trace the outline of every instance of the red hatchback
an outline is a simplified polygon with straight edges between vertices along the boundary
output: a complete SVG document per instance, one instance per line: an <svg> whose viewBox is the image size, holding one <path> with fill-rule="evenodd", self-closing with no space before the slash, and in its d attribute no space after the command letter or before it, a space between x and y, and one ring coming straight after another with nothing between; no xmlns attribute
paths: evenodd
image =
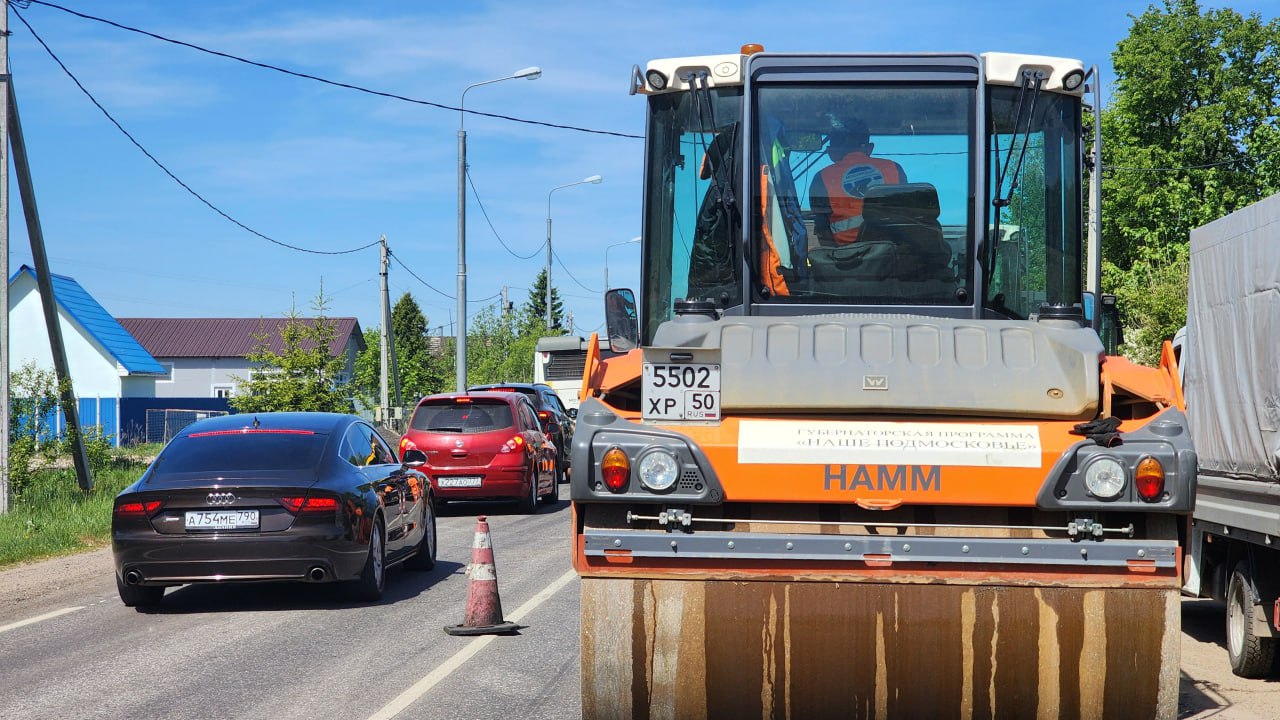
<svg viewBox="0 0 1280 720"><path fill-rule="evenodd" d="M538 502L553 503L559 499L555 475L557 449L543 432L533 407L523 395L516 393L475 392L463 394L451 393L428 396L420 401L410 421L410 428L400 441L400 453L412 447L426 452L427 464L420 469L427 474L439 500L473 500L514 499L520 501L522 511L533 513Z"/></svg>

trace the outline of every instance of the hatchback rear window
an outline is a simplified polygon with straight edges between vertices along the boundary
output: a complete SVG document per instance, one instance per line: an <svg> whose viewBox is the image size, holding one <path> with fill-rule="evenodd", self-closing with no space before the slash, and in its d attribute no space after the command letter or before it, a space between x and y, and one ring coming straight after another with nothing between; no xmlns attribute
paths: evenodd
<svg viewBox="0 0 1280 720"><path fill-rule="evenodd" d="M307 432L251 431L227 433L199 433L189 436L179 436L166 446L155 462L155 469L166 473L228 471L254 471L303 470L315 468L329 435Z"/></svg>
<svg viewBox="0 0 1280 720"><path fill-rule="evenodd" d="M419 405L411 421L411 429L432 432L479 433L510 428L514 425L511 409L507 403L500 401L485 401L459 402L452 400L446 400Z"/></svg>

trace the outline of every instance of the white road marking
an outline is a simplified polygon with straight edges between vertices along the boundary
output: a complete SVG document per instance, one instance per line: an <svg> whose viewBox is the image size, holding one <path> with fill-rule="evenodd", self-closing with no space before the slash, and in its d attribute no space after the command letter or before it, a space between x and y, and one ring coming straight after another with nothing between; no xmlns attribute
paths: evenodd
<svg viewBox="0 0 1280 720"><path fill-rule="evenodd" d="M6 625L0 627L0 633L19 628L46 620L61 616L84 608L84 606L77 606L62 609Z"/></svg>
<svg viewBox="0 0 1280 720"><path fill-rule="evenodd" d="M369 720L389 720L402 711L478 653L498 636L492 635L476 637L453 656L437 667L370 717ZM513 612L503 619L509 622L517 622L531 612L578 576L575 570L570 569Z"/></svg>

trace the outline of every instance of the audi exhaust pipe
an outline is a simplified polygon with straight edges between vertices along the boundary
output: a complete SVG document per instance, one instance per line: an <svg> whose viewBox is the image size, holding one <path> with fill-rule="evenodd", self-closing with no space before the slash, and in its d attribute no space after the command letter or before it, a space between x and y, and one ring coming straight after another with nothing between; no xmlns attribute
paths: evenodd
<svg viewBox="0 0 1280 720"><path fill-rule="evenodd" d="M324 568L316 565L309 570L307 576L309 580L316 582L324 580L326 575L326 572Z"/></svg>
<svg viewBox="0 0 1280 720"><path fill-rule="evenodd" d="M125 574L124 579L127 585L138 585L142 580L142 576L140 572L136 570L130 570Z"/></svg>

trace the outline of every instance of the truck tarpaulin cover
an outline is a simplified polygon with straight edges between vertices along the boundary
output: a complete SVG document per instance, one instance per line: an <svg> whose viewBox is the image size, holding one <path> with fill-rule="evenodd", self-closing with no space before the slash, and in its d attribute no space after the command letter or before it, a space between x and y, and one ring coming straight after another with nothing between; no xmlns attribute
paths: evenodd
<svg viewBox="0 0 1280 720"><path fill-rule="evenodd" d="M1191 231L1187 337L1182 359L1190 428L1202 473L1276 480L1280 451L1280 234L1280 195L1273 196Z"/></svg>

